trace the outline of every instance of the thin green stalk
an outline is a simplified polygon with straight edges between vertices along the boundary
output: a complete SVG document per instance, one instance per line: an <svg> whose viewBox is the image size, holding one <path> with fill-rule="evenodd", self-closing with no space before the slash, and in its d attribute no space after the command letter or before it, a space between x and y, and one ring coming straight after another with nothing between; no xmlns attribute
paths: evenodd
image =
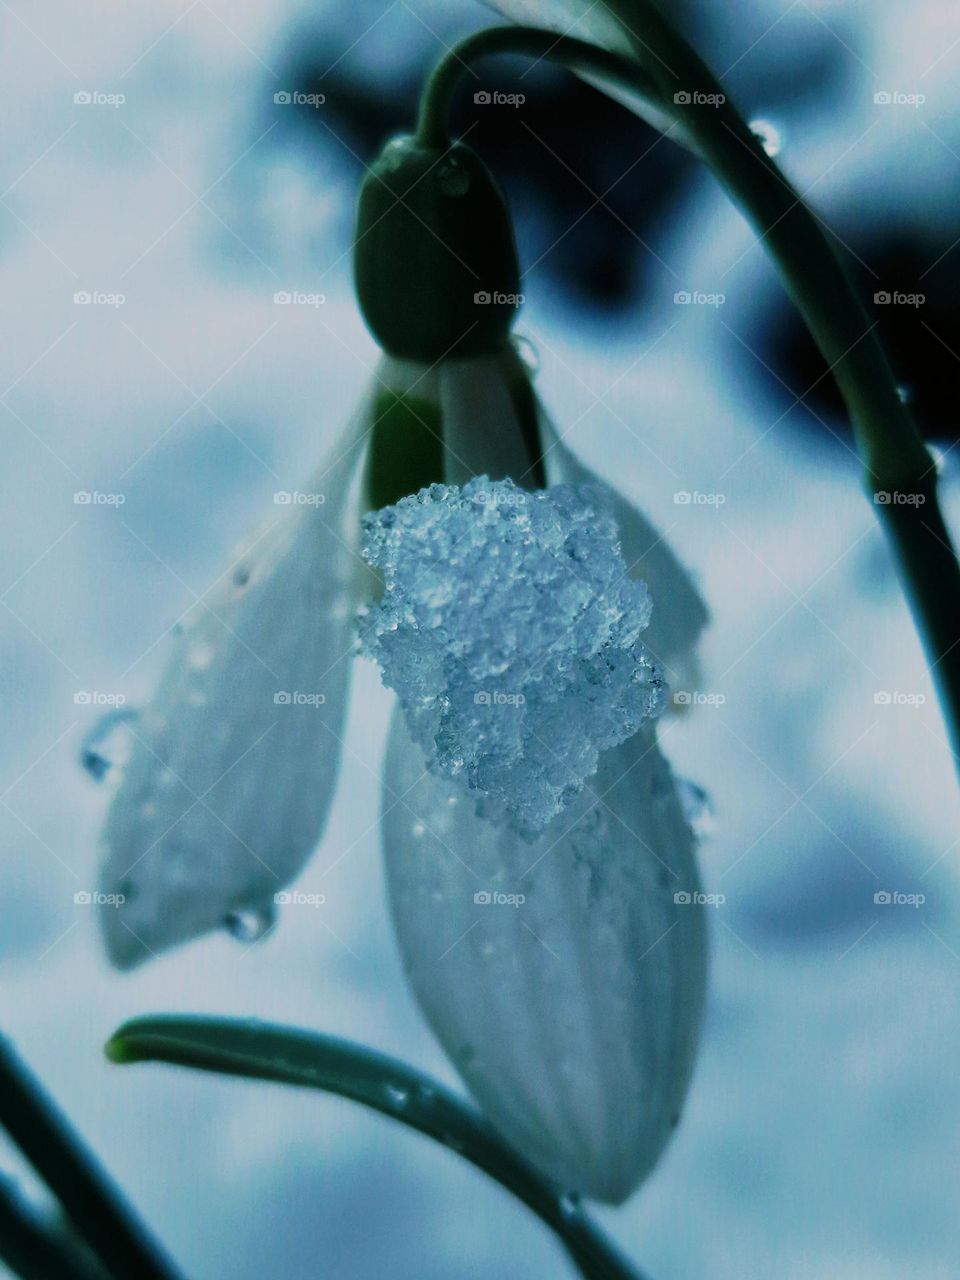
<svg viewBox="0 0 960 1280"><path fill-rule="evenodd" d="M5 1038L0 1038L0 1127L5 1130L57 1198L79 1234L113 1277L122 1280L177 1280L177 1273L68 1123Z"/></svg>
<svg viewBox="0 0 960 1280"><path fill-rule="evenodd" d="M0 1177L0 1259L10 1272L23 1280L109 1280L106 1273L95 1266L91 1259L81 1253L79 1247L52 1223L46 1220L30 1205L26 1203L13 1181Z"/></svg>
<svg viewBox="0 0 960 1280"><path fill-rule="evenodd" d="M435 146L443 145L451 98L471 61L496 53L551 59L640 95L678 125L759 234L838 384L846 404L862 465L865 488L890 542L938 690L955 761L960 769L960 565L937 500L936 468L899 393L878 334L819 220L776 166L703 61L648 0L607 0L603 15L620 23L622 41L632 47L633 57L532 27L495 28L468 36L439 61L422 96L418 135Z"/></svg>
<svg viewBox="0 0 960 1280"><path fill-rule="evenodd" d="M114 1062L162 1061L204 1070L307 1087L337 1094L359 1102L436 1140L461 1155L503 1185L551 1227L588 1280L644 1280L575 1201L565 1195L507 1147L477 1109L440 1084L402 1062L352 1042L325 1035L277 1025L212 1017L160 1015L136 1018L121 1026L105 1047L107 1055Z"/></svg>

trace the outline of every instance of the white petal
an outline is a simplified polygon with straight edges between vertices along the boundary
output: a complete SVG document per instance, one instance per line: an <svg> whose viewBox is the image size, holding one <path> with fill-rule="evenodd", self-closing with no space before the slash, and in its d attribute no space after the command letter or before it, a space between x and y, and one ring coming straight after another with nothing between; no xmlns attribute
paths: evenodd
<svg viewBox="0 0 960 1280"><path fill-rule="evenodd" d="M523 428L513 392L521 368L513 349L500 353L443 361L438 369L440 402L443 418L444 443L446 448L445 478L448 483L462 484L474 476L484 474L495 480L510 477L522 485L531 486L531 459L525 443Z"/></svg>
<svg viewBox="0 0 960 1280"><path fill-rule="evenodd" d="M102 889L124 897L123 906L103 909L101 922L109 955L123 967L222 925L230 912L270 912L274 894L298 874L322 833L337 774L353 644L354 601L350 586L359 569L357 475L371 416L366 402L306 493L324 495L324 503L278 505L278 518L189 613L151 705L135 727L131 756L105 825Z"/></svg>
<svg viewBox="0 0 960 1280"><path fill-rule="evenodd" d="M692 1070L706 977L703 906L675 902L674 894L698 891L693 838L680 810L672 777L651 729L603 755L593 785L532 844L474 815L473 803L456 784L424 772L422 752L409 741L401 716L395 714L385 767L382 829L392 912L408 976L429 1023L482 1107L503 1137L567 1190L619 1204L653 1167L679 1116ZM524 895L521 905L475 898L479 895Z"/></svg>
<svg viewBox="0 0 960 1280"><path fill-rule="evenodd" d="M708 611L690 574L681 563L662 534L624 497L604 484L611 497L611 509L619 527L622 553L632 575L646 582L653 600L653 613L644 637L645 644L665 668L673 687L697 688L697 660L695 651L702 631L709 619ZM567 448L545 411L541 413L541 430L547 475L550 483L604 483Z"/></svg>

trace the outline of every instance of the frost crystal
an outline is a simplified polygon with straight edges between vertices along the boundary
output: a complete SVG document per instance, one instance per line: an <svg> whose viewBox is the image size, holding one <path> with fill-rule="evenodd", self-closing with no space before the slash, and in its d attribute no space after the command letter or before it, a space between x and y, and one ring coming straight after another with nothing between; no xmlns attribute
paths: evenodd
<svg viewBox="0 0 960 1280"><path fill-rule="evenodd" d="M383 574L384 594L361 622L362 652L380 662L384 683L398 692L411 735L422 747L432 772L462 778L491 819L508 818L519 831L531 837L574 798L597 767L599 752L620 743L663 709L666 691L662 675L640 639L653 607L645 584L630 578L620 550L615 522L605 509L601 486L564 485L529 493L508 480L493 482L480 476L462 487L436 484L366 517L364 557Z"/></svg>

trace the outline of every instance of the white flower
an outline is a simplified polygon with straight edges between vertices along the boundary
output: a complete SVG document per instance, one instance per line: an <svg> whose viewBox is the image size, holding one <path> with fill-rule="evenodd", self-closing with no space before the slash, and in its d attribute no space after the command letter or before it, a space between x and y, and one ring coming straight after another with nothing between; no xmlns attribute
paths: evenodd
<svg viewBox="0 0 960 1280"><path fill-rule="evenodd" d="M623 1201L653 1167L679 1118L693 1065L704 997L706 950L692 835L681 811L674 782L650 726L601 756L598 772L581 794L531 845L506 825L482 819L459 784L429 772L398 711L392 727L384 774L382 826L391 908L407 973L425 1017L500 1136L568 1191L615 1203Z"/></svg>

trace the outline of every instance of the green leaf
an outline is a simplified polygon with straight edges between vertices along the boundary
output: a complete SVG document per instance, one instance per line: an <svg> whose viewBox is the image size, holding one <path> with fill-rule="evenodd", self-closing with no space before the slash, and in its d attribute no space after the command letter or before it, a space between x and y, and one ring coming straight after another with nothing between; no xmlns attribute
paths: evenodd
<svg viewBox="0 0 960 1280"><path fill-rule="evenodd" d="M176 1272L66 1120L6 1040L0 1037L0 1124L59 1201L76 1230L112 1277L123 1280L176 1280ZM13 1205L7 1196L6 1205L7 1244L12 1247L18 1228L24 1241L25 1220L13 1214Z"/></svg>
<svg viewBox="0 0 960 1280"><path fill-rule="evenodd" d="M26 1200L12 1179L0 1178L0 1259L11 1272L22 1280L108 1280L108 1274L100 1269L90 1256L57 1222L42 1214Z"/></svg>
<svg viewBox="0 0 960 1280"><path fill-rule="evenodd" d="M105 1047L111 1061L122 1064L154 1060L211 1071L317 1089L353 1099L438 1141L501 1183L553 1229L583 1273L592 1280L643 1280L571 1196L566 1196L507 1147L476 1108L439 1083L402 1062L361 1045L327 1035L272 1024L197 1016L158 1015L136 1018L121 1026Z"/></svg>

